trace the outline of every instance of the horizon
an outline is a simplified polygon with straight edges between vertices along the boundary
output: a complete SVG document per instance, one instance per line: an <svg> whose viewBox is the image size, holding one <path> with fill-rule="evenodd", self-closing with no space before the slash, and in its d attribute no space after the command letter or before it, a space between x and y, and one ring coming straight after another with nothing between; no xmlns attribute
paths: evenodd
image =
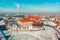
<svg viewBox="0 0 60 40"><path fill-rule="evenodd" d="M29 14L29 12L33 13L36 12L40 13L44 12L42 13L47 12L48 13L52 12L56 13L60 13L59 9L60 11L60 0L0 0L0 12L7 12L8 13L9 12L14 13L15 12L16 14L17 10L16 5L14 4L19 4L20 8L19 6L18 12L20 13L21 12L28 12Z"/></svg>

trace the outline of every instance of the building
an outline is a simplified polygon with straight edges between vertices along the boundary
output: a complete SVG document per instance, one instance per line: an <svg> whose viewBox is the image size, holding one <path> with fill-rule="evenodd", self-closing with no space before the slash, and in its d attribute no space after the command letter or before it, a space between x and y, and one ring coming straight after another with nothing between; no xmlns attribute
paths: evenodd
<svg viewBox="0 0 60 40"><path fill-rule="evenodd" d="M34 15L35 16L30 16L30 15L26 18L22 18L18 20L18 25L19 25L23 27L27 27L31 29L36 27L37 28L42 26L43 24L41 21L41 19L39 17Z"/></svg>
<svg viewBox="0 0 60 40"><path fill-rule="evenodd" d="M28 18L23 18L19 20L18 23L20 25L24 27L28 26L32 26L33 22L33 21Z"/></svg>
<svg viewBox="0 0 60 40"><path fill-rule="evenodd" d="M35 16L29 16L29 20L30 19L36 22L40 22L41 19L39 17Z"/></svg>

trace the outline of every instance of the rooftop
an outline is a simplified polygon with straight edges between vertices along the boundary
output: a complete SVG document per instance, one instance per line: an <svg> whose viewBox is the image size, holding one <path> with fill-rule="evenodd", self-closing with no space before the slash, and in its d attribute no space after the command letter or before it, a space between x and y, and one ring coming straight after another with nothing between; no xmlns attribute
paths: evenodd
<svg viewBox="0 0 60 40"><path fill-rule="evenodd" d="M23 18L19 20L22 22L31 22L33 21L27 18Z"/></svg>

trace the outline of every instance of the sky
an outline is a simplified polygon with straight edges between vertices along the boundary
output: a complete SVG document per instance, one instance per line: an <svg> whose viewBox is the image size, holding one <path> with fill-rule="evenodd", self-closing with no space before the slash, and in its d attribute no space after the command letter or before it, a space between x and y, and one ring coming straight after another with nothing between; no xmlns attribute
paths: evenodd
<svg viewBox="0 0 60 40"><path fill-rule="evenodd" d="M55 12L59 13L60 11L60 0L0 0L0 12L17 12L17 7L16 6L18 3L19 7L18 11L21 12Z"/></svg>

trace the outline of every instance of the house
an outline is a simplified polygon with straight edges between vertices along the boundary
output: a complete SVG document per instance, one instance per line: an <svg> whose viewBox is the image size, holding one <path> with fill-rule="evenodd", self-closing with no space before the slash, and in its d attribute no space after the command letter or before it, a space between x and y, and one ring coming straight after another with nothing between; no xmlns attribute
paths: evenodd
<svg viewBox="0 0 60 40"><path fill-rule="evenodd" d="M23 27L27 27L32 28L36 26L37 27L43 26L42 25L42 23L40 18L36 16L29 16L26 18L22 18L18 20L18 25L21 25Z"/></svg>
<svg viewBox="0 0 60 40"><path fill-rule="evenodd" d="M39 22L41 19L39 17L35 16L29 16L29 19L35 21L35 22Z"/></svg>
<svg viewBox="0 0 60 40"><path fill-rule="evenodd" d="M29 16L29 19L33 21L32 27L33 25L34 29L36 26L37 28L42 27L43 23L42 24L41 18L40 18L37 16Z"/></svg>
<svg viewBox="0 0 60 40"><path fill-rule="evenodd" d="M18 21L18 25L21 25L23 27L32 26L33 22L33 21L28 18L23 18Z"/></svg>

